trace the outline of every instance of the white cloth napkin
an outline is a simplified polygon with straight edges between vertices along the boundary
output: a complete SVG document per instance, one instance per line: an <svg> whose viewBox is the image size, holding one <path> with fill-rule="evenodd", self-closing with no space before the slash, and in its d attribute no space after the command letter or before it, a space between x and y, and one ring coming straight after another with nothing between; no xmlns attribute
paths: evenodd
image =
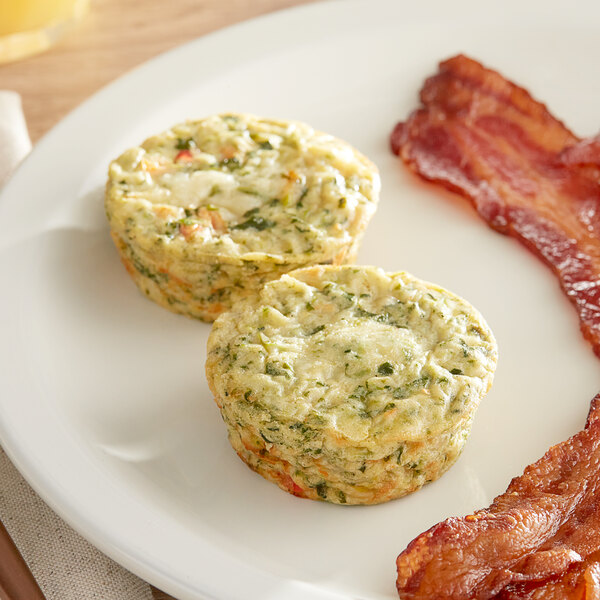
<svg viewBox="0 0 600 600"><path fill-rule="evenodd" d="M31 149L31 145L21 105L20 95L11 91L0 91L0 188L16 167Z"/></svg>
<svg viewBox="0 0 600 600"><path fill-rule="evenodd" d="M50 510L19 474L0 447L0 518L32 571L47 600L153 600L149 585L124 569L93 547ZM19 96L14 92L0 91L0 188L31 147Z"/></svg>

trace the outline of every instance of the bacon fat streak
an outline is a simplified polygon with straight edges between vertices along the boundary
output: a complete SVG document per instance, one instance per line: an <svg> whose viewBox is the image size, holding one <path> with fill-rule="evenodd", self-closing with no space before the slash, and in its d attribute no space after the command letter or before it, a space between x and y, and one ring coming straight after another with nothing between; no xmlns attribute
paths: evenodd
<svg viewBox="0 0 600 600"><path fill-rule="evenodd" d="M525 90L471 59L461 55L442 62L438 73L426 81L420 95L423 106L411 114L407 121L396 126L391 136L392 150L416 173L468 198L481 216L492 228L516 238L548 265L558 277L562 288L577 309L583 334L600 358L600 137L581 141Z"/></svg>

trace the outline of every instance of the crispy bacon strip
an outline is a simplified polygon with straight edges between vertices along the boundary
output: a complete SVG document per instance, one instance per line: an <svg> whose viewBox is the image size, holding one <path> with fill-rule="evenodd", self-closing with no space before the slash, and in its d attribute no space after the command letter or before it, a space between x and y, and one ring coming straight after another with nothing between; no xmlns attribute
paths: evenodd
<svg viewBox="0 0 600 600"><path fill-rule="evenodd" d="M589 558L570 567L560 578L541 583L516 584L508 587L497 596L495 600L598 600L600 596L600 553L595 553Z"/></svg>
<svg viewBox="0 0 600 600"><path fill-rule="evenodd" d="M598 600L600 596L600 393L593 400L586 428L568 440L553 447L537 462L527 467L522 475L511 482L506 492L495 499L490 507L463 518L450 518L417 537L397 559L397 588L401 600L504 600L553 598L580 600Z"/></svg>
<svg viewBox="0 0 600 600"><path fill-rule="evenodd" d="M414 171L424 178L438 183L467 197L492 228L516 238L541 259L556 273L563 289L578 311L583 334L600 358L600 137L581 141L525 90L506 80L499 74L464 56L460 55L441 63L439 72L426 81L420 95L423 106L411 114L407 121L396 126L391 136L392 150Z"/></svg>

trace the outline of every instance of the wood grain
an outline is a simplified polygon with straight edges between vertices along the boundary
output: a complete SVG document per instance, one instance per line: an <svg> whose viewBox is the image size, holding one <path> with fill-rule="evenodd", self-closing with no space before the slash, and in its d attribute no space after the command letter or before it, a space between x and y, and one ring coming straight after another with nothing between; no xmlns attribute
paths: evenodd
<svg viewBox="0 0 600 600"><path fill-rule="evenodd" d="M90 14L56 46L47 52L16 63L0 66L0 88L15 90L21 94L31 137L34 143L48 130L85 99L115 78L157 54L212 31L268 12L315 1L308 0L163 0L93 0Z"/></svg>
<svg viewBox="0 0 600 600"><path fill-rule="evenodd" d="M88 16L53 48L45 53L19 62L0 66L0 88L15 90L21 94L31 139L34 143L76 106L106 84L141 63L171 48L220 28L273 11L311 2L316 0L142 0L92 0L92 7ZM154 600L173 600L171 596L153 588Z"/></svg>
<svg viewBox="0 0 600 600"><path fill-rule="evenodd" d="M44 595L38 586L27 564L23 558L3 524L0 521L0 600L16 600L20 599L35 600L45 600Z"/></svg>
<svg viewBox="0 0 600 600"><path fill-rule="evenodd" d="M152 587L152 591L154 600L176 600L171 596L161 591L156 588Z"/></svg>

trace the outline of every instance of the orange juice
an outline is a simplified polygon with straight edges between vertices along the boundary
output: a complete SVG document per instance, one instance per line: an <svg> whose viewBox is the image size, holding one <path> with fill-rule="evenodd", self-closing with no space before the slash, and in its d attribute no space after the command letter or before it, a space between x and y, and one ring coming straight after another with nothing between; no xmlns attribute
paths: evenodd
<svg viewBox="0 0 600 600"><path fill-rule="evenodd" d="M46 49L76 20L86 12L90 0L0 0L0 63L23 57Z"/></svg>

